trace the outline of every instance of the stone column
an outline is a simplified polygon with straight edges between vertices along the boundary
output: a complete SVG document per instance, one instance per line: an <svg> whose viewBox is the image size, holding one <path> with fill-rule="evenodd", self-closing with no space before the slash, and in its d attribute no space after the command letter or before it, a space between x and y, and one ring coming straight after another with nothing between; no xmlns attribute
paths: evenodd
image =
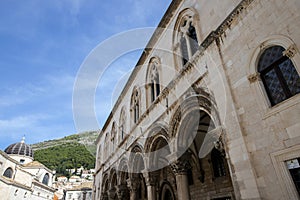
<svg viewBox="0 0 300 200"><path fill-rule="evenodd" d="M137 200L138 196L137 194L140 182L139 182L138 178L129 178L127 181L128 187L130 191L130 200Z"/></svg>
<svg viewBox="0 0 300 200"><path fill-rule="evenodd" d="M178 159L178 160L171 164L171 168L173 171L176 177L177 190L178 200L190 200L189 187L187 173L187 171L191 166L188 160L189 155L185 153L185 155L184 155Z"/></svg>
<svg viewBox="0 0 300 200"><path fill-rule="evenodd" d="M156 200L156 185L158 173L156 172L144 172L143 175L144 179L145 177L145 181L147 188L147 199L150 200Z"/></svg>
<svg viewBox="0 0 300 200"><path fill-rule="evenodd" d="M117 188L117 195L119 200L127 200L129 198L128 193L128 189L126 185L124 183L123 185L119 185L115 188Z"/></svg>

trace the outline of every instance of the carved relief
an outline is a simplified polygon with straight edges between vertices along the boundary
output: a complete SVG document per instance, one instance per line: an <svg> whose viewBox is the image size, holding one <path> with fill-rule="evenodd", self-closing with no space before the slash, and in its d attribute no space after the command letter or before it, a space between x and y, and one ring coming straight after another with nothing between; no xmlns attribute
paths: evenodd
<svg viewBox="0 0 300 200"><path fill-rule="evenodd" d="M296 46L294 45L292 45L290 46L284 51L283 50L283 55L288 57L289 58L295 57L293 56L297 53Z"/></svg>
<svg viewBox="0 0 300 200"><path fill-rule="evenodd" d="M252 74L247 77L250 83L253 83L259 80L260 80L260 75L257 71L257 73Z"/></svg>

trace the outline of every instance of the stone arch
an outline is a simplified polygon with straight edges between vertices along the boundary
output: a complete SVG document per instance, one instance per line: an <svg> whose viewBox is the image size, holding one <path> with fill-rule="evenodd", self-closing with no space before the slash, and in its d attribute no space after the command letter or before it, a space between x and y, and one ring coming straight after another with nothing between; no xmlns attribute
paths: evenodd
<svg viewBox="0 0 300 200"><path fill-rule="evenodd" d="M169 160L168 156L170 156L171 152L168 140L165 134L157 134L153 139L150 146L150 152L148 156L148 167L150 171L155 171L163 168L169 165Z"/></svg>
<svg viewBox="0 0 300 200"><path fill-rule="evenodd" d="M169 132L170 132L172 137L176 141L172 148L172 152L184 153L189 147L193 141L197 137L203 137L199 140L204 142L205 133L209 132L221 126L216 107L213 98L206 92L200 88L196 88L186 93L179 102L180 102L171 119ZM200 136L198 133L200 132L204 133Z"/></svg>
<svg viewBox="0 0 300 200"><path fill-rule="evenodd" d="M117 191L118 199L123 199L121 200L129 199L130 193L129 194L129 189L127 185L127 183L129 179L128 164L128 159L124 157L123 157L119 163L117 169L118 182Z"/></svg>
<svg viewBox="0 0 300 200"><path fill-rule="evenodd" d="M156 137L160 135L164 137L168 142L169 138L168 131L168 127L167 123L163 122L157 122L151 125L147 134L147 140L146 140L144 148L146 153L151 152L151 146L153 142L156 138Z"/></svg>
<svg viewBox="0 0 300 200"><path fill-rule="evenodd" d="M103 175L102 189L101 192L102 194L101 195L104 200L108 200L109 183L109 181L108 177L109 177L107 173Z"/></svg>
<svg viewBox="0 0 300 200"><path fill-rule="evenodd" d="M120 185L125 184L126 186L126 182L129 177L128 174L128 159L126 158L122 158L118 166L117 171L119 179L118 180L118 184Z"/></svg>
<svg viewBox="0 0 300 200"><path fill-rule="evenodd" d="M168 181L164 181L161 186L160 188L160 192L159 194L160 198L158 199L165 200L174 200L176 199L174 191L171 185Z"/></svg>
<svg viewBox="0 0 300 200"><path fill-rule="evenodd" d="M117 186L118 182L118 178L117 173L115 168L112 168L110 171L109 179L110 185L109 183L109 188L112 189L116 186Z"/></svg>
<svg viewBox="0 0 300 200"><path fill-rule="evenodd" d="M131 175L134 173L141 173L144 168L145 168L144 153L143 148L140 144L136 143L131 149L130 153L129 162L129 168Z"/></svg>
<svg viewBox="0 0 300 200"><path fill-rule="evenodd" d="M177 105L169 123L170 124L169 129L169 133L172 138L176 135L177 130L179 126L179 122L190 112L194 110L202 110L208 114L211 118L216 126L221 126L221 122L220 122L217 110L217 107L213 98L212 95L207 92L202 88L192 88L184 95L177 101L179 102Z"/></svg>

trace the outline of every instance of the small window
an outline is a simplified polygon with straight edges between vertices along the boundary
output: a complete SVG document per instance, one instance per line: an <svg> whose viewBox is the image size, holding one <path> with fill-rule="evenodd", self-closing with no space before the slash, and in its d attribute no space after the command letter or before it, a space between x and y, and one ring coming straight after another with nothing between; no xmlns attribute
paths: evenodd
<svg viewBox="0 0 300 200"><path fill-rule="evenodd" d="M159 96L160 92L160 79L158 69L159 61L158 63L157 59L153 58L149 65L149 71L150 78L149 76L150 81L150 85L151 101L152 102Z"/></svg>
<svg viewBox="0 0 300 200"><path fill-rule="evenodd" d="M215 148L214 148L211 153L211 158L213 170L213 174L215 178L219 177L226 176L226 170L225 165L224 158L221 153L220 151Z"/></svg>
<svg viewBox="0 0 300 200"><path fill-rule="evenodd" d="M49 175L50 174L46 173L43 178L42 183L46 185L48 185L49 179Z"/></svg>
<svg viewBox="0 0 300 200"><path fill-rule="evenodd" d="M291 60L286 56L284 54L285 49L280 46L273 46L268 48L264 51L260 57L258 64L258 72L259 72L266 91L272 106L273 106L299 93L300 91L300 79L299 75L294 66Z"/></svg>
<svg viewBox="0 0 300 200"><path fill-rule="evenodd" d="M25 160L26 159L20 159L20 164L24 164Z"/></svg>
<svg viewBox="0 0 300 200"><path fill-rule="evenodd" d="M12 168L7 168L3 174L3 176L7 177L8 178L12 178L13 174L13 172Z"/></svg>
<svg viewBox="0 0 300 200"><path fill-rule="evenodd" d="M136 123L137 123L140 117L140 94L138 90L139 89L135 89L133 92L131 99L131 111L133 119L133 122Z"/></svg>
<svg viewBox="0 0 300 200"><path fill-rule="evenodd" d="M298 159L294 159L292 160L286 161L286 164L291 176L297 191L300 196L300 158L296 158Z"/></svg>

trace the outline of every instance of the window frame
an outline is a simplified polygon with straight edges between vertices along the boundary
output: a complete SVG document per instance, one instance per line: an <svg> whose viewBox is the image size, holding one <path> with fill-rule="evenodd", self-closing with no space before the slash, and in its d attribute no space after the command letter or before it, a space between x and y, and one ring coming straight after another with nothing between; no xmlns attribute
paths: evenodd
<svg viewBox="0 0 300 200"><path fill-rule="evenodd" d="M282 54L282 56L274 61L263 69L261 71L259 68L259 63L261 60L264 53L271 48L277 47L281 47L283 49L282 53L287 50L285 48L279 45L272 45L262 51L261 54L258 59L257 69L259 73L261 79L263 83L264 88L266 91L269 100L271 104L271 106L274 106L300 93L292 94L291 92L288 85L287 81L284 77L283 73L280 68L280 64L281 64L287 61L290 61L298 76L299 78L299 74L293 62L290 58L285 55ZM281 88L285 96L284 99L277 103L276 103L274 98L272 96L269 85L266 81L265 77L270 71L274 70L276 77Z"/></svg>
<svg viewBox="0 0 300 200"><path fill-rule="evenodd" d="M273 115L282 111L286 110L291 107L298 104L300 101L300 94L296 95L274 106L272 106L265 89L263 83L260 78L258 71L257 72L258 61L263 51L269 47L276 45L282 46L286 49L290 49L290 47L294 47L294 55L290 58L295 67L296 71L300 74L300 55L298 49L292 39L284 35L271 35L266 37L258 43L256 47L248 57L247 77L249 82L249 86L252 90L256 97L256 105L261 111L262 119L266 119Z"/></svg>

